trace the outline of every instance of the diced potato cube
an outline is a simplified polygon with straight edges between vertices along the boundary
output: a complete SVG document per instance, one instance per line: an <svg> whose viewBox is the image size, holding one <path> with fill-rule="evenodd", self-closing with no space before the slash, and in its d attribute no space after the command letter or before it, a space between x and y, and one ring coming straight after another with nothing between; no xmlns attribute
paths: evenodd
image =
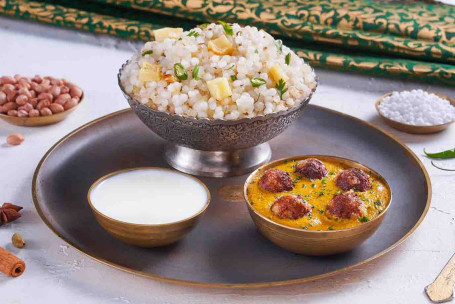
<svg viewBox="0 0 455 304"><path fill-rule="evenodd" d="M183 28L161 28L163 29L154 30L153 32L155 37L155 41L161 42L165 40L167 38L173 39L177 39L181 37L183 34Z"/></svg>
<svg viewBox="0 0 455 304"><path fill-rule="evenodd" d="M276 83L278 83L282 78L284 82L285 81L287 81L289 79L282 69L280 65L277 62L276 64L272 66L269 70L269 74L272 80Z"/></svg>
<svg viewBox="0 0 455 304"><path fill-rule="evenodd" d="M206 82L210 93L213 98L220 101L227 97L232 96L232 92L227 79L223 77L220 77Z"/></svg>
<svg viewBox="0 0 455 304"><path fill-rule="evenodd" d="M230 55L232 54L234 49L232 44L224 34L216 39L212 40L208 42L208 50L218 55Z"/></svg>
<svg viewBox="0 0 455 304"><path fill-rule="evenodd" d="M153 64L146 62L144 62L141 68L140 68L138 77L140 81L144 82L155 81L157 82L161 80L161 66L159 65Z"/></svg>

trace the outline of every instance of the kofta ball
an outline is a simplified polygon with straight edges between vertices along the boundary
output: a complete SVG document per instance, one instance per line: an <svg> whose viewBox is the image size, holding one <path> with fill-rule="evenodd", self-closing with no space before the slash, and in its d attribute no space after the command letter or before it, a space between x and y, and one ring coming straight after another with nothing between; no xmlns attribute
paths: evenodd
<svg viewBox="0 0 455 304"><path fill-rule="evenodd" d="M312 206L304 200L301 196L291 195L285 195L278 198L272 205L270 209L273 214L281 218L290 219L294 219L292 220L298 219L306 215L310 214L312 210Z"/></svg>
<svg viewBox="0 0 455 304"><path fill-rule="evenodd" d="M321 179L326 176L327 176L328 172L328 171L324 164L319 160L314 158L309 158L298 162L295 169L295 172L309 179Z"/></svg>
<svg viewBox="0 0 455 304"><path fill-rule="evenodd" d="M326 209L329 214L337 218L348 219L353 219L364 216L367 212L364 204L360 198L353 190L335 195L327 205Z"/></svg>
<svg viewBox="0 0 455 304"><path fill-rule="evenodd" d="M265 171L263 175L259 181L259 186L263 189L270 192L280 192L289 191L294 188L294 184L288 172L283 171L278 169L270 169Z"/></svg>
<svg viewBox="0 0 455 304"><path fill-rule="evenodd" d="M353 189L357 191L363 192L371 188L371 181L368 174L361 169L357 168L349 168L351 169L346 169L340 172L336 179L336 185L342 189L347 190Z"/></svg>

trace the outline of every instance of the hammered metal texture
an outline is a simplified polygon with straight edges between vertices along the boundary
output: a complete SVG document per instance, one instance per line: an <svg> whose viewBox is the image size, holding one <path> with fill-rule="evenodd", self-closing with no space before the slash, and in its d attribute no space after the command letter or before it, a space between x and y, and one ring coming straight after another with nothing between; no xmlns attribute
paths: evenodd
<svg viewBox="0 0 455 304"><path fill-rule="evenodd" d="M151 130L164 139L179 145L199 150L210 151L230 151L248 148L255 146L268 141L281 133L303 114L305 107L309 102L316 88L316 86L308 97L297 106L288 110L256 117L252 118L245 118L232 121L218 120L198 119L157 111L137 101L126 93L120 80L120 76L128 61L121 68L118 75L118 82L121 89L130 106L143 123L148 126Z"/></svg>

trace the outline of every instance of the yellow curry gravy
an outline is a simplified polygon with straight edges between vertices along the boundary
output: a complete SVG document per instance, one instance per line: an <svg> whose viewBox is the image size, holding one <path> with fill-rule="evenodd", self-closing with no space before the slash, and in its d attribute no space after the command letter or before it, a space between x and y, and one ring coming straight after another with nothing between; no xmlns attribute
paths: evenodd
<svg viewBox="0 0 455 304"><path fill-rule="evenodd" d="M324 161L320 159L323 162L329 172L327 176L320 180L311 180L294 172L294 168L299 160L289 160L272 167L289 173L294 182L294 189L290 191L277 193L268 192L258 186L258 182L265 170L260 170L249 182L247 190L248 201L255 210L262 215L280 224L296 228L312 230L336 230L349 228L371 220L383 212L390 200L390 193L388 188L384 182L373 175L370 171L364 170L370 177L372 184L372 188L364 192L355 192L365 204L368 213L364 216L356 219L340 219L333 217L326 213L326 206L335 194L342 193L342 189L336 186L335 179L339 172L350 167L342 163L334 161ZM286 194L301 195L308 203L312 205L312 212L308 215L295 220L291 219L279 218L271 212L270 208L274 201L281 196Z"/></svg>

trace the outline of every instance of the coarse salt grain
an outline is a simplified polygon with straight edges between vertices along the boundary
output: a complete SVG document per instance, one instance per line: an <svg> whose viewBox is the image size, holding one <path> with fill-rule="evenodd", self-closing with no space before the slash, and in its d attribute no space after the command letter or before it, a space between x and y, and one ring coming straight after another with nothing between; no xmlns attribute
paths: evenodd
<svg viewBox="0 0 455 304"><path fill-rule="evenodd" d="M417 90L398 92L394 92L389 96L384 98L379 105L379 110L382 115L392 120L407 124L424 126L437 125L447 123L455 120L455 107L446 99L444 99L434 94L419 89Z"/></svg>

